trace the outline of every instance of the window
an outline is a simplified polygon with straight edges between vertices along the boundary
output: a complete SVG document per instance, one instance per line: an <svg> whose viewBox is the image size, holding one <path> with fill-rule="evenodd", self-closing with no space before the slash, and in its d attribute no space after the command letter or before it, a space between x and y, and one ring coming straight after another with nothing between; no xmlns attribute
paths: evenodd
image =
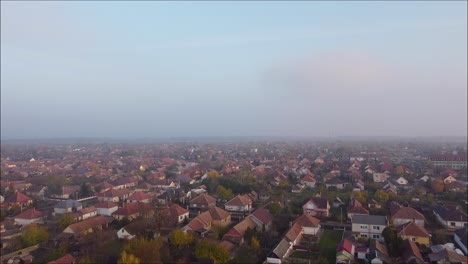
<svg viewBox="0 0 468 264"><path fill-rule="evenodd" d="M361 229L367 229L367 226L365 225L361 225Z"/></svg>
<svg viewBox="0 0 468 264"><path fill-rule="evenodd" d="M373 230L380 230L380 226L373 226Z"/></svg>
<svg viewBox="0 0 468 264"><path fill-rule="evenodd" d="M372 238L375 239L379 239L380 237L380 235L374 235L376 234L372 235Z"/></svg>
<svg viewBox="0 0 468 264"><path fill-rule="evenodd" d="M417 238L412 238L412 242L413 240L415 243L416 239Z"/></svg>
<svg viewBox="0 0 468 264"><path fill-rule="evenodd" d="M363 238L367 238L367 234L361 234L362 239Z"/></svg>
<svg viewBox="0 0 468 264"><path fill-rule="evenodd" d="M455 226L455 222L451 222L451 224L450 222L451 226Z"/></svg>

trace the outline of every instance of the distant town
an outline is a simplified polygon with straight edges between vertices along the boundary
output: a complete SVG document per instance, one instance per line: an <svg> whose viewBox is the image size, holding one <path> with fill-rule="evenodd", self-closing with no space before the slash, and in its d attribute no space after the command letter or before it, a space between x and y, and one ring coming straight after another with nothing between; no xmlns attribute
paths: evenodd
<svg viewBox="0 0 468 264"><path fill-rule="evenodd" d="M467 142L443 143L423 140L347 141L318 141L252 140L247 138L239 141L170 142L138 143L106 142L52 143L1 143L1 263L49 263L60 264L95 263L262 263L267 264L310 263L468 263L468 230L467 211L468 205Z"/></svg>

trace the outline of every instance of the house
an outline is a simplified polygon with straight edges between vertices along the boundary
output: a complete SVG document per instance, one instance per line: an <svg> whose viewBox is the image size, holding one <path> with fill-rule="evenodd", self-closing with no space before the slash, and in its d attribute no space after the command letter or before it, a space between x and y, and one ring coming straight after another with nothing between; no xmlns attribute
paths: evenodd
<svg viewBox="0 0 468 264"><path fill-rule="evenodd" d="M400 177L394 181L396 182L396 183L403 186L403 185L407 185L408 183L408 179L407 181L404 177Z"/></svg>
<svg viewBox="0 0 468 264"><path fill-rule="evenodd" d="M211 196L207 194L202 194L192 199L189 203L189 207L191 210L195 210L199 211L200 210L205 211L216 206L216 199Z"/></svg>
<svg viewBox="0 0 468 264"><path fill-rule="evenodd" d="M461 249L465 255L468 255L468 249L467 251L468 245L468 228L466 227L462 228L460 228L455 231L454 234L454 240L456 243Z"/></svg>
<svg viewBox="0 0 468 264"><path fill-rule="evenodd" d="M437 252L430 254L429 255L429 260L433 263L441 264L450 263L456 263L467 264L468 262L468 257L457 253L454 251L448 248L443 248L443 249Z"/></svg>
<svg viewBox="0 0 468 264"><path fill-rule="evenodd" d="M76 212L82 209L83 207L81 203L77 201L69 199L67 200L61 201L54 206L54 213L57 214L63 214L71 212Z"/></svg>
<svg viewBox="0 0 468 264"><path fill-rule="evenodd" d="M85 220L92 217L97 216L97 209L93 206L89 206L91 207L84 208L78 211L79 216L80 214L80 219Z"/></svg>
<svg viewBox="0 0 468 264"><path fill-rule="evenodd" d="M252 208L252 201L248 196L244 195L238 195L225 203L225 210L230 212L237 213L250 213L250 212Z"/></svg>
<svg viewBox="0 0 468 264"><path fill-rule="evenodd" d="M125 218L129 220L131 220L140 216L147 217L149 217L153 215L154 211L154 209L152 205L145 203L141 203L138 202L134 203L128 203L123 206L124 207L119 208L114 212L110 215L113 217L118 220L121 220Z"/></svg>
<svg viewBox="0 0 468 264"><path fill-rule="evenodd" d="M437 221L445 227L450 230L452 230L468 226L467 220L467 216L462 212L458 210L455 208L448 208L445 206L443 206L438 205L433 208L433 212L436 217Z"/></svg>
<svg viewBox="0 0 468 264"><path fill-rule="evenodd" d="M16 192L6 197L4 202L6 203L8 207L15 206L13 205L18 206L22 208L30 205L33 203L33 199L26 195L20 192Z"/></svg>
<svg viewBox="0 0 468 264"><path fill-rule="evenodd" d="M34 208L32 208L25 211L14 217L14 221L18 224L22 226L25 226L34 223L42 223L44 218L44 214L40 211L39 211Z"/></svg>
<svg viewBox="0 0 468 264"><path fill-rule="evenodd" d="M76 263L76 259L70 254L66 254L66 255L60 258L50 262L47 264L74 264Z"/></svg>
<svg viewBox="0 0 468 264"><path fill-rule="evenodd" d="M132 194L127 198L127 202L131 203L136 202L150 203L152 199L152 196L143 192L139 191Z"/></svg>
<svg viewBox="0 0 468 264"><path fill-rule="evenodd" d="M386 216L372 215L354 215L352 219L352 229L353 235L357 238L363 238L380 239L383 230L388 224Z"/></svg>
<svg viewBox="0 0 468 264"><path fill-rule="evenodd" d="M75 235L76 236L83 235L94 232L96 230L101 230L108 227L108 223L106 219L102 216L95 216L97 217L90 218L86 220L69 225L62 233L67 234Z"/></svg>
<svg viewBox="0 0 468 264"><path fill-rule="evenodd" d="M379 209L383 206L381 204L374 199L371 199L368 203L368 208L373 209Z"/></svg>
<svg viewBox="0 0 468 264"><path fill-rule="evenodd" d="M189 220L189 211L186 209L176 204L172 204L167 208L163 209L161 212L163 215L167 217L168 225L170 226L174 226L181 223L185 220Z"/></svg>
<svg viewBox="0 0 468 264"><path fill-rule="evenodd" d="M316 180L310 175L308 174L306 175L300 179L300 182L301 184L311 188L314 188L316 184Z"/></svg>
<svg viewBox="0 0 468 264"><path fill-rule="evenodd" d="M202 237L211 230L212 226L225 226L231 223L231 217L230 213L218 207L214 207L200 214L190 221L187 225L182 228L183 231L187 231L197 233Z"/></svg>
<svg viewBox="0 0 468 264"><path fill-rule="evenodd" d="M130 190L126 189L127 188L113 189L112 188L108 190L99 194L98 195L98 200L101 201L107 201L116 203L121 202L125 202L125 200L129 197L130 193Z"/></svg>
<svg viewBox="0 0 468 264"><path fill-rule="evenodd" d="M328 201L326 198L318 197L312 197L308 202L303 205L303 213L305 214L309 214L313 216L323 217L327 217L329 216L329 212L330 206Z"/></svg>
<svg viewBox="0 0 468 264"><path fill-rule="evenodd" d="M103 202L99 202L94 205L95 209L96 207L97 213L98 215L111 216L111 214L117 210L118 209L118 205L112 202L104 201Z"/></svg>
<svg viewBox="0 0 468 264"><path fill-rule="evenodd" d="M233 227L225 234L223 236L222 240L224 241L228 241L235 244L239 244L243 243L244 235L248 228L255 230L257 226L257 225L253 219L249 216L244 219Z"/></svg>
<svg viewBox="0 0 468 264"><path fill-rule="evenodd" d="M56 194L52 194L48 195L52 198L61 199L69 199L73 198L77 199L77 196L80 190L80 186L76 185L71 185L73 186L63 186L60 193Z"/></svg>
<svg viewBox="0 0 468 264"><path fill-rule="evenodd" d="M294 246L298 245L302 239L303 235L318 235L320 228L320 220L309 215L304 214L292 222L290 229L286 233L282 239L272 252L278 257L276 258L272 258L269 260L267 259L268 263L277 263L283 259L288 257L294 248Z"/></svg>
<svg viewBox="0 0 468 264"><path fill-rule="evenodd" d="M334 177L325 182L325 184L327 188L334 187L339 190L342 190L349 184L348 181L344 180L339 177Z"/></svg>
<svg viewBox="0 0 468 264"><path fill-rule="evenodd" d="M388 253L386 245L377 241L376 240L375 246L374 255L371 259L371 264L389 264L393 263L393 262L389 256Z"/></svg>
<svg viewBox="0 0 468 264"><path fill-rule="evenodd" d="M158 196L158 201L160 205L166 205L171 202L185 203L187 195L186 194L183 189L179 188L168 188L170 189L166 189L163 193Z"/></svg>
<svg viewBox="0 0 468 264"><path fill-rule="evenodd" d="M404 223L398 226L396 226L396 234L404 240L405 239L411 240L421 245L424 245L429 246L430 240L430 235L426 229L424 227L417 224L413 221L412 221Z"/></svg>
<svg viewBox="0 0 468 264"><path fill-rule="evenodd" d="M369 215L369 211L365 208L362 205L358 200L354 199L352 199L348 207L347 212L347 216L351 221L354 215Z"/></svg>
<svg viewBox="0 0 468 264"><path fill-rule="evenodd" d="M94 189L100 193L102 193L114 188L115 188L115 186L106 181L105 181L101 183L96 185L94 188Z"/></svg>
<svg viewBox="0 0 468 264"><path fill-rule="evenodd" d="M266 209L262 207L253 212L250 216L252 219L257 225L257 230L263 230L267 231L270 230L272 222L273 222L273 217L270 212Z"/></svg>
<svg viewBox="0 0 468 264"><path fill-rule="evenodd" d="M308 235L318 235L319 232L321 227L320 224L320 220L314 217L307 214L303 214L295 220L294 219L293 224L297 223L301 226L303 234Z"/></svg>
<svg viewBox="0 0 468 264"><path fill-rule="evenodd" d="M424 264L425 262L420 252L418 247L414 241L408 239L403 241L403 246L402 244L403 249L402 256L405 263Z"/></svg>
<svg viewBox="0 0 468 264"><path fill-rule="evenodd" d="M449 175L443 179L444 184L449 184L453 182L457 181L457 179L451 175Z"/></svg>
<svg viewBox="0 0 468 264"><path fill-rule="evenodd" d="M406 223L414 221L418 226L424 227L425 219L424 215L419 212L415 209L410 207L401 207L398 209L394 210L391 214L391 219L392 223L396 226Z"/></svg>
<svg viewBox="0 0 468 264"><path fill-rule="evenodd" d="M26 191L27 194L37 198L44 198L46 190L47 190L47 186L37 185L31 185Z"/></svg>
<svg viewBox="0 0 468 264"><path fill-rule="evenodd" d="M347 239L342 239L337 246L336 253L336 263L349 263L353 261L355 252L355 247L353 243Z"/></svg>
<svg viewBox="0 0 468 264"><path fill-rule="evenodd" d="M389 177L389 175L385 173L375 173L374 171L373 176L373 181L376 183L381 183L387 181L387 180Z"/></svg>
<svg viewBox="0 0 468 264"><path fill-rule="evenodd" d="M354 179L353 187L353 191L364 191L365 189L365 183L360 179L356 179L355 181Z"/></svg>
<svg viewBox="0 0 468 264"><path fill-rule="evenodd" d="M129 224L128 224L117 231L117 237L120 239L130 240L134 238L145 231L145 227L141 225L142 224L137 222L133 222Z"/></svg>

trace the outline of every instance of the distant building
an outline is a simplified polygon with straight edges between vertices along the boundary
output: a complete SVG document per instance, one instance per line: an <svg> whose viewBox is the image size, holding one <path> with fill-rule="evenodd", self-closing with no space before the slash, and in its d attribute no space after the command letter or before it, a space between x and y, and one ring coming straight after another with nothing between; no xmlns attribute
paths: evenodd
<svg viewBox="0 0 468 264"><path fill-rule="evenodd" d="M432 163L433 167L437 170L445 169L448 168L461 171L466 171L468 162L467 161L467 155L440 154L433 154L435 155L430 155L430 160Z"/></svg>
<svg viewBox="0 0 468 264"><path fill-rule="evenodd" d="M352 229L353 235L357 238L363 238L380 239L382 232L388 223L386 216L372 215L354 215L352 219Z"/></svg>

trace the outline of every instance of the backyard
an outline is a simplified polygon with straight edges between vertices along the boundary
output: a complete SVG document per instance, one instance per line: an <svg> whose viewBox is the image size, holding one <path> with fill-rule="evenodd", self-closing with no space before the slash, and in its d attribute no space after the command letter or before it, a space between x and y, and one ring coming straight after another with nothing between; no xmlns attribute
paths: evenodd
<svg viewBox="0 0 468 264"><path fill-rule="evenodd" d="M311 252L301 251L295 251L291 254L290 258L295 259L293 258L300 259L307 259L311 260L311 263L315 263L324 262L321 260L327 259L327 263L335 263L336 257L336 248L338 244L342 238L343 231L329 230L323 230L322 234L321 234L317 244L311 246Z"/></svg>

